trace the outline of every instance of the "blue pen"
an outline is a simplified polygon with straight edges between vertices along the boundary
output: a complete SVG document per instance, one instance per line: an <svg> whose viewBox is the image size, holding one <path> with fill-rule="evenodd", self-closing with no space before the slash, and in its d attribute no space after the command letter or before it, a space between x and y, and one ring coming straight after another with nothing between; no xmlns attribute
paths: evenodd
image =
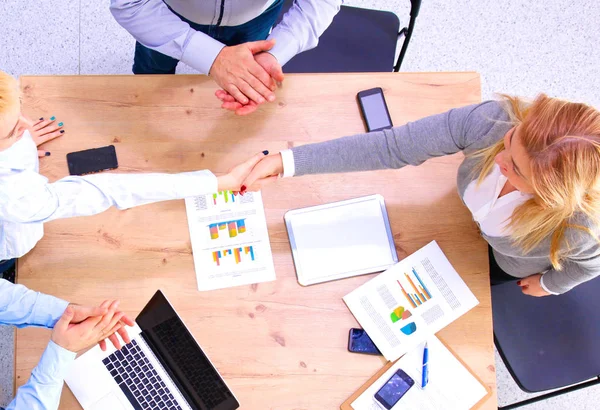
<svg viewBox="0 0 600 410"><path fill-rule="evenodd" d="M428 346L426 341L424 348L423 355L422 377L422 388L426 387L428 383L429 379L428 370Z"/></svg>

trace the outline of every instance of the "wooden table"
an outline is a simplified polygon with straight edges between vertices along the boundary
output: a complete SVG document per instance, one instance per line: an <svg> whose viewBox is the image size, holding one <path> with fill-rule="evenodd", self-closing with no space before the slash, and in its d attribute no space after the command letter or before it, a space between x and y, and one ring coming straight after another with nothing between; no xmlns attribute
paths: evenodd
<svg viewBox="0 0 600 410"><path fill-rule="evenodd" d="M428 162L418 168L332 176L316 176L282 180L262 191L277 277L275 282L198 293L183 199L120 211L113 209L97 216L56 221L45 225L45 236L31 252L19 261L19 284L75 302L95 305L108 298L120 298L122 308L134 318L158 288L163 290L240 400L243 409L335 409L384 364L382 358L347 353L348 329L357 325L341 298L373 276L364 276L304 288L297 283L283 217L286 210L377 193L385 198L400 259L435 239L481 303L476 308L437 334L492 391L479 408L496 408L496 401L491 309L486 246L456 192L456 173L461 154ZM276 102L245 118L223 111L214 96L215 84L204 76L124 76L22 77L25 113L34 118L53 115L65 123L66 135L44 146L52 155L41 160L41 172L52 181L68 175L65 156L70 151L115 144L122 172L177 172L209 168L218 174L264 148L274 152L294 146L364 131L355 96L358 91L379 86L383 87L394 124L400 124L455 107L480 102L480 79L477 73L442 73L382 74L288 75ZM31 328L17 331L16 385L25 383L49 339L48 330ZM80 409L69 389L65 387L60 409Z"/></svg>

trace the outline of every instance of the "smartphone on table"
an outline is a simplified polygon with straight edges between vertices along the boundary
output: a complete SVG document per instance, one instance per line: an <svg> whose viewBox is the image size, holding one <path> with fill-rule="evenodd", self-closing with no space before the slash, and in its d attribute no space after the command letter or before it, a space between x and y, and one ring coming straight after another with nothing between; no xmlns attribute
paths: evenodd
<svg viewBox="0 0 600 410"><path fill-rule="evenodd" d="M368 132L377 131L388 129L393 127L388 108L384 97L383 90L379 87L362 91L357 94L357 99L366 128Z"/></svg>
<svg viewBox="0 0 600 410"><path fill-rule="evenodd" d="M392 376L379 390L374 396L377 403L384 409L388 410L392 409L414 384L414 380L401 369L398 369Z"/></svg>
<svg viewBox="0 0 600 410"><path fill-rule="evenodd" d="M74 152L67 154L67 161L70 175L84 175L118 168L118 163L114 145Z"/></svg>
<svg viewBox="0 0 600 410"><path fill-rule="evenodd" d="M349 334L348 351L356 353L360 353L376 355L381 355L381 353L370 338L367 333L363 329L355 328L351 328Z"/></svg>

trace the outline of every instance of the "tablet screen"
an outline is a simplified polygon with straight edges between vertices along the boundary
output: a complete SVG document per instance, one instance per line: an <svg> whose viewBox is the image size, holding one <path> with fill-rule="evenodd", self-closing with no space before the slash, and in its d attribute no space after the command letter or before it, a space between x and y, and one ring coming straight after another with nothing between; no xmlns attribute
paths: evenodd
<svg viewBox="0 0 600 410"><path fill-rule="evenodd" d="M374 272L385 269L397 261L395 251L390 241L386 227L386 219L383 214L382 201L378 200L379 196L373 196L362 199L300 210L289 219L295 244L295 261L300 283L305 284L315 283L356 274Z"/></svg>

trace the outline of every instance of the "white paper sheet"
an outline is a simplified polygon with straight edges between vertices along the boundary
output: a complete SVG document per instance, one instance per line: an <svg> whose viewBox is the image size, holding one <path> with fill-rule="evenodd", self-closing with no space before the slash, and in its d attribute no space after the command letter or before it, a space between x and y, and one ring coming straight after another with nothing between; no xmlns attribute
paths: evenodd
<svg viewBox="0 0 600 410"><path fill-rule="evenodd" d="M229 190L217 193L189 198L185 200L197 281L199 290L209 290L276 280L261 192L248 192L243 195L233 195Z"/></svg>
<svg viewBox="0 0 600 410"><path fill-rule="evenodd" d="M429 357L429 382L425 388L421 389L422 372L423 342L400 359L385 373L351 404L353 410L383 410L374 398L375 394L399 368L405 372L416 382L391 410L399 410L403 409L416 410L468 410L477 404L487 393L485 388L452 354L434 335L428 339Z"/></svg>
<svg viewBox="0 0 600 410"><path fill-rule="evenodd" d="M449 262L435 241L432 242L344 297L345 303L388 361L395 360L478 304L476 298Z"/></svg>

